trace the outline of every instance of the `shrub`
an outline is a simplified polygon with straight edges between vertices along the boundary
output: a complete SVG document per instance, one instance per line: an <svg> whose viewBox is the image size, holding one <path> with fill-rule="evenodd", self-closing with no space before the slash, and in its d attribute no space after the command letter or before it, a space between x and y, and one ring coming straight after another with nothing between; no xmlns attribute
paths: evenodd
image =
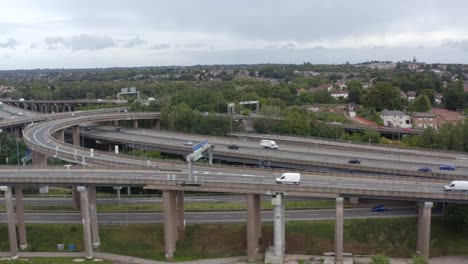
<svg viewBox="0 0 468 264"><path fill-rule="evenodd" d="M414 255L412 259L412 264L428 264L428 261L423 257L419 255Z"/></svg>
<svg viewBox="0 0 468 264"><path fill-rule="evenodd" d="M380 254L379 255L375 255L372 259L370 263L371 264L390 264L390 259L384 255Z"/></svg>

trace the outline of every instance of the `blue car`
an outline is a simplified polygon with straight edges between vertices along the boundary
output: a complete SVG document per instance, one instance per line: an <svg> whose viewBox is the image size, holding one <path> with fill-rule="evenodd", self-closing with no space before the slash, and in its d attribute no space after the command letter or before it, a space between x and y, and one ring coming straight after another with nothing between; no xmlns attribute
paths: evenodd
<svg viewBox="0 0 468 264"><path fill-rule="evenodd" d="M370 210L373 212L385 212L389 210L383 205L379 205L374 207Z"/></svg>
<svg viewBox="0 0 468 264"><path fill-rule="evenodd" d="M429 167L425 166L420 168L419 167L418 172L432 172L432 169Z"/></svg>
<svg viewBox="0 0 468 264"><path fill-rule="evenodd" d="M440 165L439 169L442 170L451 170L453 171L457 168L453 165L443 164L445 165Z"/></svg>

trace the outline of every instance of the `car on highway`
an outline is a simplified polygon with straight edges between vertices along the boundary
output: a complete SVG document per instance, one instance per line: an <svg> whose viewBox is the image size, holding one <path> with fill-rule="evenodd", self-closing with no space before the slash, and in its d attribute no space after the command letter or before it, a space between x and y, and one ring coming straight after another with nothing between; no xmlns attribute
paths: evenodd
<svg viewBox="0 0 468 264"><path fill-rule="evenodd" d="M232 145L228 145L227 148L229 149L238 150L239 148L240 147L236 144L230 144Z"/></svg>
<svg viewBox="0 0 468 264"><path fill-rule="evenodd" d="M193 142L191 141L187 141L183 143L185 144L183 145L188 146L193 146Z"/></svg>
<svg viewBox="0 0 468 264"><path fill-rule="evenodd" d="M456 167L454 165L444 164L439 166L439 170L452 170L452 171L456 170Z"/></svg>
<svg viewBox="0 0 468 264"><path fill-rule="evenodd" d="M386 212L389 210L383 205L379 205L374 207L370 210L373 212Z"/></svg>
<svg viewBox="0 0 468 264"><path fill-rule="evenodd" d="M418 170L418 172L432 172L432 169L431 168L427 166L422 166L424 167L420 167Z"/></svg>
<svg viewBox="0 0 468 264"><path fill-rule="evenodd" d="M350 164L361 164L361 161L358 159L352 159L347 162Z"/></svg>

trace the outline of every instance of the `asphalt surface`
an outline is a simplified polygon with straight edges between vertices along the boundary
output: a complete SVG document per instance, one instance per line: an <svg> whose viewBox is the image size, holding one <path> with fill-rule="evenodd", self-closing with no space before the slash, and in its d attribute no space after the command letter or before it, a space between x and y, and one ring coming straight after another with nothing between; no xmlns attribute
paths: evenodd
<svg viewBox="0 0 468 264"><path fill-rule="evenodd" d="M115 127L94 127L89 131L84 132L87 137L99 139L107 139L117 142L124 140L140 146L152 144L181 147L187 141L192 141L194 145L206 139L216 146L214 152L226 155L233 152L259 156L259 160L268 160L274 157L298 160L347 164L350 159L359 159L362 166L391 169L402 169L416 171L423 166L430 166L434 172L450 174L468 174L468 155L460 153L449 153L433 152L426 150L387 148L379 146L371 146L356 144L349 144L319 140L288 137L275 137L287 142L279 143L279 150L273 150L263 149L259 144L260 139L242 139L222 137L211 137L156 130L123 128L121 132L116 132ZM454 171L443 171L438 169L441 164L452 164L458 168ZM230 150L226 147L231 144L237 144L240 148L236 150ZM186 147L189 152L191 147Z"/></svg>
<svg viewBox="0 0 468 264"><path fill-rule="evenodd" d="M146 213L124 212L122 213L99 213L98 217L101 224L154 223L163 223L163 213ZM246 211L224 211L222 212L186 212L185 216L187 224L202 223L239 222L246 222ZM415 207L389 207L387 212L373 212L368 208L361 208L345 209L344 219L384 218L397 217L412 217L417 215L417 211ZM82 223L82 217L80 213L25 213L25 219L26 223ZM286 210L285 217L287 221L306 221L329 220L334 220L335 216L335 209L325 209L323 210ZM262 221L273 221L273 211L262 211L261 214ZM6 223L6 216L4 212L0 216L0 222Z"/></svg>

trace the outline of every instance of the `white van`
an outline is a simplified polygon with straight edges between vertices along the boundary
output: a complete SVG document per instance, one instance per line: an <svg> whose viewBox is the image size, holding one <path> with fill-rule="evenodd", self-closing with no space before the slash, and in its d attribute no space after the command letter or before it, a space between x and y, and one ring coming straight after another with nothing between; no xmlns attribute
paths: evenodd
<svg viewBox="0 0 468 264"><path fill-rule="evenodd" d="M274 150L278 149L278 146L275 141L269 140L261 140L260 145L261 146L265 148L272 149L276 149Z"/></svg>
<svg viewBox="0 0 468 264"><path fill-rule="evenodd" d="M468 181L451 181L449 184L444 186L445 191L468 191Z"/></svg>
<svg viewBox="0 0 468 264"><path fill-rule="evenodd" d="M300 177L301 177L300 173L283 173L281 177L276 178L276 183L279 184L292 184L299 185L300 183Z"/></svg>

